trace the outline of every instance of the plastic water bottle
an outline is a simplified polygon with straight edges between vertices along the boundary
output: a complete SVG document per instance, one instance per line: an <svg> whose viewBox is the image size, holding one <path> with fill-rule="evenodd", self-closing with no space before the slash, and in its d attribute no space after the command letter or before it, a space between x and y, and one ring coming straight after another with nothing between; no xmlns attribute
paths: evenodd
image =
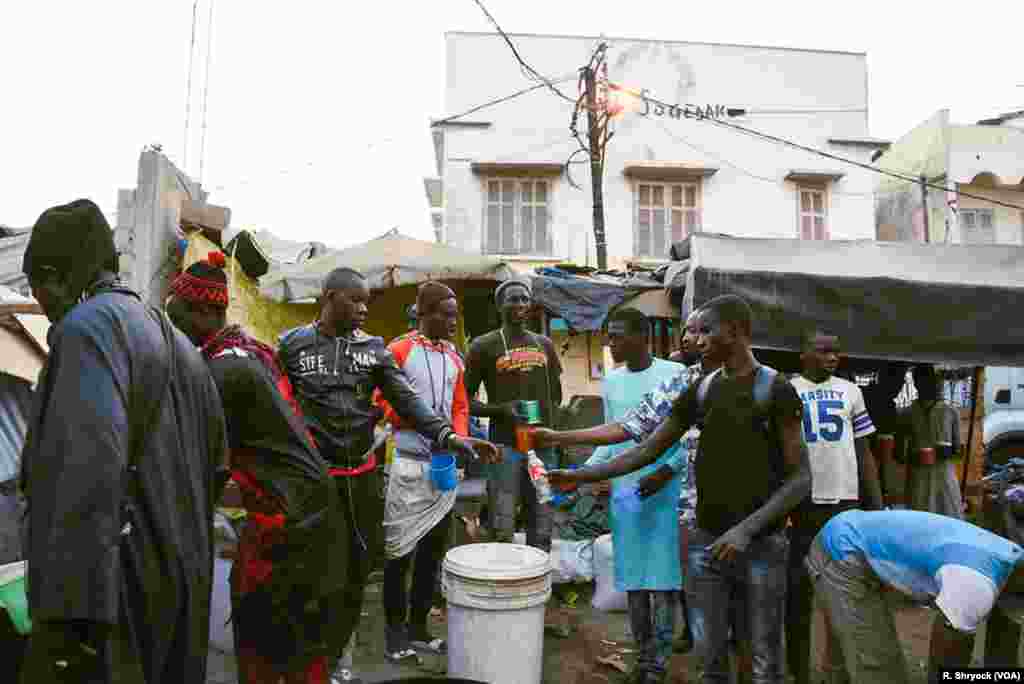
<svg viewBox="0 0 1024 684"><path fill-rule="evenodd" d="M547 477L547 471L543 461L539 458L534 450L529 450L527 457L527 466L529 476L536 490L539 503L548 504L552 499L552 490Z"/></svg>

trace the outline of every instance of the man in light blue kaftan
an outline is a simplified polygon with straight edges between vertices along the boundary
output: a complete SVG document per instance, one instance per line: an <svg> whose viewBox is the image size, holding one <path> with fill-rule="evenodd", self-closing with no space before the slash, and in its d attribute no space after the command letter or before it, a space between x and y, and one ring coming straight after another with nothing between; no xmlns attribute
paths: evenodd
<svg viewBox="0 0 1024 684"><path fill-rule="evenodd" d="M679 553L679 522L677 510L684 470L688 464L685 452L678 443L656 461L643 469L612 481L612 525L616 590L627 592L632 631L640 650L634 681L644 684L663 681L673 646L676 597L682 586L682 574ZM613 358L618 362L625 361L627 366L608 372L602 386L606 421L620 421L648 394L669 378L680 376L685 367L679 364L651 357L648 340L649 325L645 316L635 309L621 309L610 319L608 335ZM612 460L631 444L601 446L587 462L588 466Z"/></svg>

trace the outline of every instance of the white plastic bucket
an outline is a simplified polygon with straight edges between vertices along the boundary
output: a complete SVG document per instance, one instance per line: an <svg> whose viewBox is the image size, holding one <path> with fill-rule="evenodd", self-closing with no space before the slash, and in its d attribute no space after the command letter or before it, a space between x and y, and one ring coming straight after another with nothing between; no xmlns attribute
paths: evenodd
<svg viewBox="0 0 1024 684"><path fill-rule="evenodd" d="M551 595L551 574L548 554L540 550L517 544L489 543L460 546L449 551L444 561L442 585L448 606L448 675L495 684L540 684L542 671L545 605Z"/></svg>

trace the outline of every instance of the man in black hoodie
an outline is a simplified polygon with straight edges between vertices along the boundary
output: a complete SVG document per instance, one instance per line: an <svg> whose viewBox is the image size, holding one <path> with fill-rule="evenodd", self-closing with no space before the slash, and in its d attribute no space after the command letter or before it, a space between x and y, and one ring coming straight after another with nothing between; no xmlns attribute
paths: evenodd
<svg viewBox="0 0 1024 684"><path fill-rule="evenodd" d="M382 526L384 507L374 451L374 428L384 414L371 402L376 388L404 421L430 440L435 448L473 459L477 453L487 461L498 457L491 443L457 435L450 424L416 394L382 339L360 330L367 320L370 289L364 276L348 267L332 270L324 281L320 319L282 335L278 352L279 363L291 381L308 426L338 485L344 523L348 528L348 544L336 548L333 561L346 569L348 581L332 607L332 641L339 655L359 623L366 580L382 548ZM348 669L339 667L334 675L337 682L358 681Z"/></svg>

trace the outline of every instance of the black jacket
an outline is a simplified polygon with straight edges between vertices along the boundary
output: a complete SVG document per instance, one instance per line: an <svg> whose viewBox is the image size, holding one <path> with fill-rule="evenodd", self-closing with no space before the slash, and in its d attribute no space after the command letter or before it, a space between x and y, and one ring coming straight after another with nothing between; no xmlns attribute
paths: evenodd
<svg viewBox="0 0 1024 684"><path fill-rule="evenodd" d="M23 456L22 485L28 498L27 543L29 609L36 627L49 622L65 624L80 621L125 627L151 684L205 681L214 554L213 520L216 495L215 472L225 461L225 426L219 394L205 362L184 335L171 329L169 340L134 293L115 289L76 305L49 333L50 353L40 380ZM161 391L165 395L155 416L143 422L145 397L153 401ZM137 471L128 471L131 445L136 444ZM115 669L113 681L132 681ZM132 504L126 520L122 503ZM168 367L172 378L165 384Z"/></svg>
<svg viewBox="0 0 1024 684"><path fill-rule="evenodd" d="M360 464L365 453L372 445L374 427L383 414L371 401L374 389L378 388L400 416L440 447L453 430L448 422L433 411L415 392L382 339L356 330L351 337L334 337L321 333L315 323L286 332L281 338L278 353L280 366L289 377L310 429L318 443L321 453L330 463L342 467L354 467Z"/></svg>

